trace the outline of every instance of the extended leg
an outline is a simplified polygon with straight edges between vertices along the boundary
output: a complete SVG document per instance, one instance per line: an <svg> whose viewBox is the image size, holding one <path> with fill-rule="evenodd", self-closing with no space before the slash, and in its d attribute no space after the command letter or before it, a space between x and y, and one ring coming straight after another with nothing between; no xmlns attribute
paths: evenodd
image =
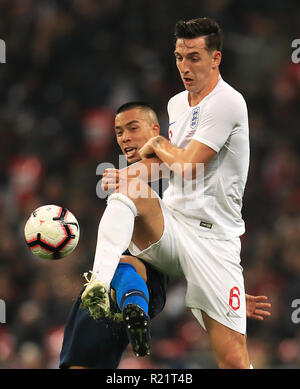
<svg viewBox="0 0 300 389"><path fill-rule="evenodd" d="M248 354L246 342L246 336L223 325L210 317L204 312L202 312L203 320L205 324L216 358L219 367L223 369L248 369L251 367Z"/></svg>
<svg viewBox="0 0 300 389"><path fill-rule="evenodd" d="M87 287L82 296L83 305L89 308L91 315L96 318L102 315L106 315L109 310L108 299L107 297L110 284L122 254L128 247L132 239L140 249L144 249L160 239L162 235L164 226L163 217L158 198L153 195L150 187L142 181L136 180L140 187L143 186L146 197L139 197L139 192L131 194L130 198L121 193L116 193L110 196L107 207L100 222L98 234L98 238L93 271L95 278Z"/></svg>

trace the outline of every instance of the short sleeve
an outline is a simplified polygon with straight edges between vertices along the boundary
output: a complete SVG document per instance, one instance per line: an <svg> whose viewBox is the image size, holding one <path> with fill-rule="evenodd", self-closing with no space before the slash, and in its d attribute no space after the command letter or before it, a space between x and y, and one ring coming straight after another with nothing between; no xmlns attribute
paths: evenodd
<svg viewBox="0 0 300 389"><path fill-rule="evenodd" d="M226 94L219 93L219 96L212 96L209 100L205 101L199 114L199 118L193 139L205 144L217 152L222 148L231 134L237 123L239 114L235 111L239 108L236 99L226 99Z"/></svg>

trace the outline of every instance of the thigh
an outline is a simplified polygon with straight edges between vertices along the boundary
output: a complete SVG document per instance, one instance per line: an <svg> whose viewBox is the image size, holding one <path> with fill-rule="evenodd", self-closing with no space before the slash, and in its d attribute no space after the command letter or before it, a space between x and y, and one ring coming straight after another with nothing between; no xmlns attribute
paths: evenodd
<svg viewBox="0 0 300 389"><path fill-rule="evenodd" d="M195 237L194 239L186 235L181 245L183 249L183 242L189 249L182 250L180 261L187 283L186 305L191 308L198 309L199 314L198 317L200 323L205 329L205 324L201 318L201 311L205 311L208 316L227 327L242 334L246 334L246 306L243 273L240 265L239 246L238 241L222 241Z"/></svg>
<svg viewBox="0 0 300 389"><path fill-rule="evenodd" d="M177 223L169 209L165 207L162 200L158 199L160 205L163 218L163 233L159 240L155 241L154 243L148 242L145 249L140 249L133 239L128 248L129 252L134 256L149 264L159 271L169 276L176 277L182 276L183 274L179 259L178 243L180 231L177 228Z"/></svg>
<svg viewBox="0 0 300 389"><path fill-rule="evenodd" d="M126 187L120 188L120 192L124 194L133 201L138 211L138 215L135 219L135 224L132 239L136 246L141 250L143 250L159 240L163 234L164 226L164 220L158 195L154 192L148 184L136 178L127 180Z"/></svg>

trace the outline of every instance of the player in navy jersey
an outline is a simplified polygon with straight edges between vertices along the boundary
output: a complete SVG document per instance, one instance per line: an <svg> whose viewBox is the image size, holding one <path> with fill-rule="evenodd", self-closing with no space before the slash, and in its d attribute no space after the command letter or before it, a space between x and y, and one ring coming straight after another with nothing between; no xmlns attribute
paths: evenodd
<svg viewBox="0 0 300 389"><path fill-rule="evenodd" d="M117 368L123 353L130 341L136 356L144 356L150 354L150 319L156 316L163 309L166 299L166 289L169 278L145 262L131 256L127 249L123 254L113 280L110 296L109 295L111 309L109 315L103 318L91 317L88 310L81 307L81 300L82 290L70 313L66 326L60 358L60 368L67 368L82 367L87 368ZM159 134L159 126L156 114L148 104L140 102L131 102L120 107L117 113L115 131L117 141L129 164L140 160L138 150L152 137ZM134 119L128 123L122 124L117 119L124 112L131 111ZM118 318L117 314L123 312L124 320L122 316ZM161 185L157 185L158 189L161 189Z"/></svg>
<svg viewBox="0 0 300 389"><path fill-rule="evenodd" d="M150 345L150 336L149 325L141 340L138 335L141 326L144 330L144 321L139 321L133 330L128 329L127 322L116 321L109 317L105 317L95 320L89 315L88 309L80 309L82 290L72 309L66 327L60 361L60 368L117 368L122 355L130 340L134 351L140 355L147 355L150 347L144 347L145 343ZM131 256L128 250L121 258L121 266L119 265L112 283L116 290L112 286L110 302L112 314L124 311L126 300L123 296L129 293L128 305L133 313L142 311L146 312L143 317L148 319L156 316L164 307L166 296L167 277L147 263ZM140 160L139 150L150 138L159 133L159 126L156 114L150 106L141 102L131 102L121 106L117 112L115 123L115 130L117 142L130 164ZM266 297L262 296L247 296L247 316L261 320L270 313L263 309L270 307L265 301ZM124 265L126 271L131 271L127 276L126 285L122 289L122 274ZM126 264L133 265L135 268L126 269ZM149 298L149 309L147 309L147 302Z"/></svg>

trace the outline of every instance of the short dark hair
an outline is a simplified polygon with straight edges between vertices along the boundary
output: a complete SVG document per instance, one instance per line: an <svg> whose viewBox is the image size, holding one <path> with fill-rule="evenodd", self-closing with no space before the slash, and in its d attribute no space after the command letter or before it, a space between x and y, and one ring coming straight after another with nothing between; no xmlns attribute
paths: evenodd
<svg viewBox="0 0 300 389"><path fill-rule="evenodd" d="M116 114L133 109L138 108L149 110L151 110L155 113L154 109L148 104L144 102L140 101L135 101L131 102L128 102L120 106L117 110Z"/></svg>
<svg viewBox="0 0 300 389"><path fill-rule="evenodd" d="M154 122L158 122L157 114L156 113L154 109L147 103L140 101L135 101L131 102L128 102L120 106L117 110L116 115L117 115L122 112L137 108L138 108L148 113L149 113L150 116L149 116Z"/></svg>
<svg viewBox="0 0 300 389"><path fill-rule="evenodd" d="M185 21L181 20L176 23L174 32L175 44L178 39L191 39L203 36L207 37L206 38L206 50L209 51L215 50L222 51L223 41L223 34L222 30L216 21L206 17Z"/></svg>

